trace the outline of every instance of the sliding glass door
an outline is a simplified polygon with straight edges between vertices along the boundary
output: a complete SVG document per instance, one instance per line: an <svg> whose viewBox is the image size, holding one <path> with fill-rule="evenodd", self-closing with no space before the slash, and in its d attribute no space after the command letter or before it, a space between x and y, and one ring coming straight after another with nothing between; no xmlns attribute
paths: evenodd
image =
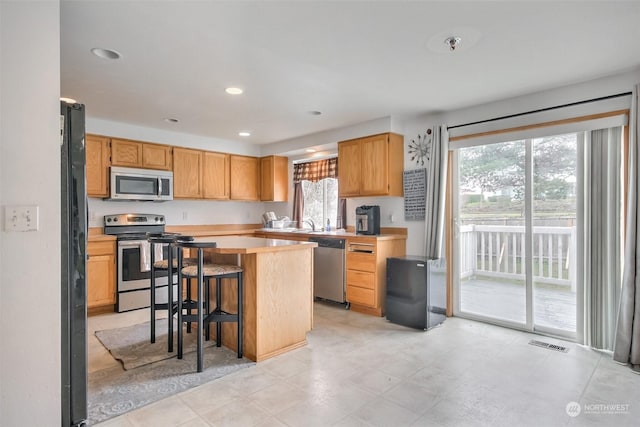
<svg viewBox="0 0 640 427"><path fill-rule="evenodd" d="M576 200L577 162L576 133L564 135L473 146L456 150L454 173L454 218L456 226L455 252L456 314L530 330L537 330L574 338L576 333Z"/></svg>
<svg viewBox="0 0 640 427"><path fill-rule="evenodd" d="M533 283L533 324L535 329L561 335L575 336L577 317L576 255L577 249L577 158L577 133L568 134L532 140L533 166L532 213L532 271L530 275Z"/></svg>

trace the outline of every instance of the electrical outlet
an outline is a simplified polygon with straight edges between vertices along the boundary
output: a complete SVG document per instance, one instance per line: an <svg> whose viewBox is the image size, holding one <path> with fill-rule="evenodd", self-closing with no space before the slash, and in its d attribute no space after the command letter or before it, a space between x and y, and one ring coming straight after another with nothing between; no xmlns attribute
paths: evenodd
<svg viewBox="0 0 640 427"><path fill-rule="evenodd" d="M39 207L35 205L31 205L29 206L5 206L5 231L37 231L39 226Z"/></svg>
<svg viewBox="0 0 640 427"><path fill-rule="evenodd" d="M182 218L183 220L187 220L188 219L188 215L187 211L183 211L182 214Z"/></svg>
<svg viewBox="0 0 640 427"><path fill-rule="evenodd" d="M390 223L394 223L395 221L395 216L394 214L390 214L389 217Z"/></svg>

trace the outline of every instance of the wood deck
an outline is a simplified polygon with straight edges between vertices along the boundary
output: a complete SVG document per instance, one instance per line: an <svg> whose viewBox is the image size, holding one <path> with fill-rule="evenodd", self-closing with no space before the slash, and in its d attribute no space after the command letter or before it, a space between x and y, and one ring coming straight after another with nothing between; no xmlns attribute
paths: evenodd
<svg viewBox="0 0 640 427"><path fill-rule="evenodd" d="M461 296L460 305L461 311L525 324L525 308L526 300L524 282L510 282L503 280L492 280L485 278L469 278L461 282ZM576 293L560 286L546 285L534 285L534 321L536 325L572 332L576 332Z"/></svg>

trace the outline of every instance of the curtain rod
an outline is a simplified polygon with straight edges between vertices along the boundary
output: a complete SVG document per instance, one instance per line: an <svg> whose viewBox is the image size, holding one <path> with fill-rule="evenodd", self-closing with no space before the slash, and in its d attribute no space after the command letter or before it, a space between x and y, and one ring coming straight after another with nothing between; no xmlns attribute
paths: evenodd
<svg viewBox="0 0 640 427"><path fill-rule="evenodd" d="M468 126L473 125L487 123L495 121L517 117L535 113L543 112L578 105L594 102L625 96L632 95L632 92L626 92L592 99L574 102L556 106L543 108L526 112L519 113L503 116L457 125L447 127L447 130Z"/></svg>

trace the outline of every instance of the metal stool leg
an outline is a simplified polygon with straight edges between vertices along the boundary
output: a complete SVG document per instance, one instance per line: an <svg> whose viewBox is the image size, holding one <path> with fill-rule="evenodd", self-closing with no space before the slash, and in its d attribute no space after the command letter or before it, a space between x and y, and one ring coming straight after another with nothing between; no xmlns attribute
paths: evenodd
<svg viewBox="0 0 640 427"><path fill-rule="evenodd" d="M168 287L167 316L168 326L168 352L173 352L173 313L174 315L173 307L174 309L173 300L173 251L171 245L167 245L168 251L167 281Z"/></svg>
<svg viewBox="0 0 640 427"><path fill-rule="evenodd" d="M187 278L186 283L186 296L187 300L190 304L188 306L187 311L187 315L192 315L191 302L193 301L192 297L191 280L190 278ZM187 333L191 333L191 322L187 322Z"/></svg>
<svg viewBox="0 0 640 427"><path fill-rule="evenodd" d="M222 279L220 277L216 277L216 312L220 312L222 310L221 307L222 296L221 283ZM216 347L221 347L222 339L222 322L218 321L216 323Z"/></svg>
<svg viewBox="0 0 640 427"><path fill-rule="evenodd" d="M197 372L203 372L203 323L204 319L203 314L203 252L202 248L198 248L198 261L197 298Z"/></svg>
<svg viewBox="0 0 640 427"><path fill-rule="evenodd" d="M155 329L156 323L155 316L156 318L155 309L155 296L156 294L155 269L154 265L155 261L155 243L150 243L150 260L151 264L150 273L151 274L150 281L150 340L151 344L156 342Z"/></svg>
<svg viewBox="0 0 640 427"><path fill-rule="evenodd" d="M178 351L177 358L182 360L183 356L183 326L182 315L183 317L182 308L182 288L183 284L182 267L182 250L178 248L177 259L177 281L178 285L177 298L177 341Z"/></svg>
<svg viewBox="0 0 640 427"><path fill-rule="evenodd" d="M205 299L204 303L205 307L205 316L208 316L210 313L210 278L206 277L208 278L205 278L206 281L204 291L205 295ZM205 330L205 337L206 341L210 341L210 324L211 323L207 322L204 326Z"/></svg>
<svg viewBox="0 0 640 427"><path fill-rule="evenodd" d="M238 349L238 358L243 358L243 272L239 272L237 275L237 297L238 295L237 304L237 312L238 320L237 325L238 337L238 341L237 345Z"/></svg>

